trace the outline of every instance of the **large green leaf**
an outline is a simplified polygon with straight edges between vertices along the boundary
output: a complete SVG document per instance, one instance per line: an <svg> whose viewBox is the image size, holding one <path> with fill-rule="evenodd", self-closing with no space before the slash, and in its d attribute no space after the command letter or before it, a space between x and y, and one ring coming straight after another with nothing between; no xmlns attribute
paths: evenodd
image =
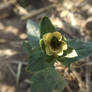
<svg viewBox="0 0 92 92"><path fill-rule="evenodd" d="M73 47L76 51L78 55L77 57L73 58L59 57L58 60L62 62L60 63L62 63L67 66L70 66L70 64L80 59L84 58L88 56L92 53L92 43L90 42L85 42L80 40L72 39L74 40L69 40L68 42L68 46Z"/></svg>
<svg viewBox="0 0 92 92"><path fill-rule="evenodd" d="M48 17L43 17L42 21L41 19L40 28L40 37L42 38L45 33L51 32L55 32L56 30L54 26L52 24Z"/></svg>
<svg viewBox="0 0 92 92"><path fill-rule="evenodd" d="M37 72L46 68L50 67L54 67L53 62L53 58L51 57L49 57L42 53L40 49L38 50L36 50L32 52L32 54L29 59L29 63L27 69L28 71L33 72Z"/></svg>
<svg viewBox="0 0 92 92"><path fill-rule="evenodd" d="M92 43L91 42L87 42L80 40L74 39L70 41L68 41L68 44L72 47L77 51L78 55L77 59L79 59L89 56L92 52Z"/></svg>
<svg viewBox="0 0 92 92"><path fill-rule="evenodd" d="M66 82L63 76L60 76L59 73L56 72L54 68L48 68L43 71L37 72L37 73L33 75L32 80L31 92L54 92L52 91L57 90L61 92L65 87L67 83Z"/></svg>
<svg viewBox="0 0 92 92"><path fill-rule="evenodd" d="M32 51L32 49L31 45L29 41L24 41L23 44L24 51L29 55L27 56L30 56Z"/></svg>
<svg viewBox="0 0 92 92"><path fill-rule="evenodd" d="M40 33L40 28L38 24L33 21L29 19L27 22L27 31L28 37L30 41L32 48L38 48L39 47Z"/></svg>

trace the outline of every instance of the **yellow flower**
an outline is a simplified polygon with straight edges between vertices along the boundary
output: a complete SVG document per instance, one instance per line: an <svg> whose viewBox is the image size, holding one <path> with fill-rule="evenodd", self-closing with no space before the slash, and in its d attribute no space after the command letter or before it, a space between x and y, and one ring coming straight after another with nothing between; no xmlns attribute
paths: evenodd
<svg viewBox="0 0 92 92"><path fill-rule="evenodd" d="M50 56L62 56L63 55L63 51L66 50L67 50L67 43L66 42L62 40L62 36L61 33L57 32L52 32L54 33L47 33L43 35L43 42L44 40L46 54Z"/></svg>

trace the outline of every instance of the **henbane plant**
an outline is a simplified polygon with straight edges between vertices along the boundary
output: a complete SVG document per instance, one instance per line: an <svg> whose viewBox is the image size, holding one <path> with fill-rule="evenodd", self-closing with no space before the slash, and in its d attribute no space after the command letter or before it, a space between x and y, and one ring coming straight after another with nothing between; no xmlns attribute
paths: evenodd
<svg viewBox="0 0 92 92"><path fill-rule="evenodd" d="M29 83L31 83L31 91L29 92L51 92L55 91L59 92L63 91L64 87L65 89L66 85L68 85L66 80L65 80L63 75L60 75L55 69L54 64L56 61L60 61L59 62L67 67L70 67L71 64L76 61L82 58L84 58L88 56L92 53L92 43L90 42L86 42L79 40L76 39L68 40L59 32L58 32L52 24L48 17L43 17L39 25L31 20L29 19L27 22L27 32L29 40L24 42L24 48L27 53L29 57L28 59L28 63L27 70L34 75L32 76L31 81L33 81Z"/></svg>

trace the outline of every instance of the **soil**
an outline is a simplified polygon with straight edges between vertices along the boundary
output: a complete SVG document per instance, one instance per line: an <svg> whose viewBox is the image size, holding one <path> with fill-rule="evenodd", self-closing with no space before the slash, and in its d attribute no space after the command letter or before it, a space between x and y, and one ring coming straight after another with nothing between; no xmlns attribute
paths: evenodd
<svg viewBox="0 0 92 92"><path fill-rule="evenodd" d="M26 88L28 88L29 87L27 83L24 82L25 79L28 78L28 74L25 70L25 65L22 66L22 70L21 74L19 82L19 86L18 86L16 90L16 79L12 74L8 68L7 65L10 65L12 67L13 71L15 71L17 74L17 70L18 64L16 63L12 63L15 61L21 61L21 62L25 61L26 55L24 52L22 43L23 43L24 40L27 39L26 32L25 23L22 21L17 17L14 17L10 19L7 18L7 19L0 20L0 86L1 84L0 92L26 92ZM23 73L24 71L24 74L22 74Z"/></svg>
<svg viewBox="0 0 92 92"><path fill-rule="evenodd" d="M26 81L29 80L31 78L31 74L29 74L26 70L26 64L23 64L22 67L21 73L18 85L16 87L16 79L15 77L10 70L9 65L15 73L17 73L18 63L18 62L27 63L27 58L26 54L23 49L23 44L22 44L24 40L29 39L27 38L26 29L26 21L21 20L21 16L17 15L14 12L13 14L9 13L11 14L7 17L1 19L0 22L0 92L30 92L30 83ZM44 15L49 16L55 26L56 26L58 31L61 31L62 34L66 34L64 35L70 39L76 37L79 39L85 39L91 41L92 41L92 20L88 21L87 20L91 17L92 17L91 13L87 11L87 10L91 7L89 3L83 6L85 7L78 7L73 9L72 3L74 3L70 1L69 3L71 4L72 8L71 10L78 13L74 15L76 22L71 20L71 17L70 14L67 18L66 10L59 8L61 7L51 9L49 12L49 10L31 18L32 19L37 22L39 22L39 21ZM75 92L80 92L79 82L75 77L74 79L72 75L71 77L71 72L68 72L69 74L66 79L68 80L70 89L74 90L72 91ZM32 9L35 10L39 8L41 8L51 4L52 3L57 3L57 1L55 0L47 0L48 2L43 1L45 0L40 0L38 4L37 1L38 0L31 0L34 2L30 2L30 7L32 4ZM86 83L85 73L86 69L84 65L83 67L75 68L76 72L77 73L78 73L80 78L85 85ZM84 64L79 62L78 64L74 64L78 66ZM65 88L64 91L65 92L69 92L69 89ZM73 22L75 23L77 27L73 26L72 23ZM78 0L79 1L78 5L82 0ZM92 57L90 57L90 62L92 59ZM84 63L87 61L85 58ZM88 5L90 6L88 7L87 5ZM85 10L86 14L84 12ZM80 29L77 29L79 28L80 26ZM81 30L82 27L83 30ZM67 6L67 1L66 4ZM63 21L63 26L62 24ZM67 29L68 31L65 30ZM68 0L64 0L66 1ZM64 3L63 4L64 6ZM68 20L70 21L67 21Z"/></svg>

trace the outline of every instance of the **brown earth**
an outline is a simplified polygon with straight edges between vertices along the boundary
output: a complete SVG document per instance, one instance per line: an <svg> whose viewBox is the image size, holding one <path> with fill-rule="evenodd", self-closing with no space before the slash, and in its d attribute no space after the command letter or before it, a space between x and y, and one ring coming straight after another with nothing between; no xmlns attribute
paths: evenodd
<svg viewBox="0 0 92 92"><path fill-rule="evenodd" d="M7 16L1 19L0 17L0 92L30 92L30 85L28 79L30 79L31 76L32 75L25 71L27 61L27 57L23 49L23 45L22 44L25 39L27 39L26 30L26 21L21 20L21 16L16 14L14 11L12 15L12 13L9 13L8 18ZM64 0L66 1L62 3L62 6L57 5L57 7L46 11L47 12L43 12L31 18L32 19L35 21L39 22L39 21L44 15L49 17L54 25L56 26L59 31L63 30L64 31L60 33L64 33L66 37L67 37L70 39L76 37L79 39L87 40L92 41L92 20L89 21L89 17L91 20L92 16L92 12L90 0L83 6L80 3L84 1L85 0L77 0L79 1L73 0ZM71 71L68 70L68 75L66 75L66 79L68 80L69 84L69 86L63 90L65 91L63 92L82 92L85 88L85 92L86 92L85 84L86 86L86 67L88 66L80 66L84 64L89 60L87 59L83 60L81 61L83 62L79 62L73 66L77 66L74 71L75 72ZM41 3L37 3L37 0L32 0L35 2L30 2L31 9L36 10L39 8L42 8L53 3L58 3L57 0L47 0L50 1L45 3L44 0L40 0L39 2ZM23 63L20 77L18 86L16 86L16 80L15 76L12 72L11 70L13 70L16 74L17 72L19 62ZM72 15L68 10L72 11L73 13ZM90 57L90 62L92 59L92 57ZM92 71L90 75L92 77ZM76 1L76 7L75 4L74 4ZM59 70L60 72L63 70ZM77 74L78 76L75 75ZM82 86L79 85L81 84ZM60 1L59 3L61 3ZM92 82L92 78L91 79ZM71 6L68 6L69 5ZM65 7L67 8L64 8ZM81 67L78 67L79 66ZM90 68L91 70L91 67Z"/></svg>

